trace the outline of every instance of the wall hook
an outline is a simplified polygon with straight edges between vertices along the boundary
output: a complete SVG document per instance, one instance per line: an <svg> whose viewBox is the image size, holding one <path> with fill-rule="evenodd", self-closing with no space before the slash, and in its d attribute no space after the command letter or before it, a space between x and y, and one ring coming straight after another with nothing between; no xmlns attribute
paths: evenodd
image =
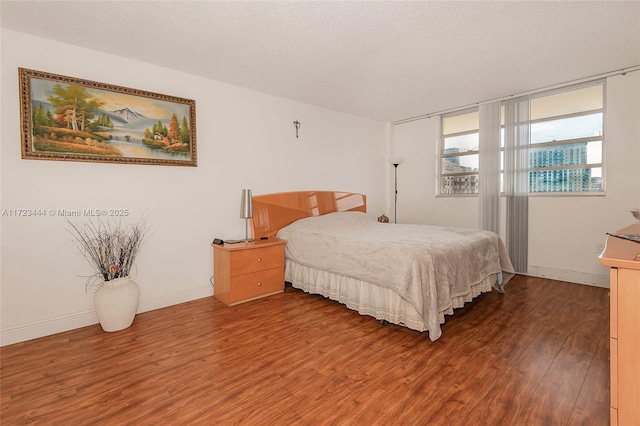
<svg viewBox="0 0 640 426"><path fill-rule="evenodd" d="M296 119L293 123L295 127L296 131L296 138L298 138L298 131L301 126L301 123L297 120Z"/></svg>

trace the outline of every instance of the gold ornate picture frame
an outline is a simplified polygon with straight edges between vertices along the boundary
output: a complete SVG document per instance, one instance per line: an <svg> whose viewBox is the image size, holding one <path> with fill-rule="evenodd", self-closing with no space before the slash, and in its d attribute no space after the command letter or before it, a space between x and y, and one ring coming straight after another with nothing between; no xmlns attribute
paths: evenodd
<svg viewBox="0 0 640 426"><path fill-rule="evenodd" d="M197 166L195 101L178 97L23 68L19 68L22 159L29 159L179 166Z"/></svg>

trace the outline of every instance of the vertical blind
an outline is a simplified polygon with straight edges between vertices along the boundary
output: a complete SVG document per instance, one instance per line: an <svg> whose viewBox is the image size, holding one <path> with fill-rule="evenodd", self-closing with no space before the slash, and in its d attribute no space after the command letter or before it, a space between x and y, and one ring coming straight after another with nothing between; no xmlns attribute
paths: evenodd
<svg viewBox="0 0 640 426"><path fill-rule="evenodd" d="M506 246L513 265L516 272L526 274L528 262L528 224L529 166L528 161L529 151L529 96L524 96L519 98L505 101L505 127L504 138L505 152L504 156L506 209Z"/></svg>
<svg viewBox="0 0 640 426"><path fill-rule="evenodd" d="M478 182L479 205L479 228L499 233L500 205L501 143L500 138L501 121L500 112L500 101L480 105L479 110L479 168L483 176Z"/></svg>

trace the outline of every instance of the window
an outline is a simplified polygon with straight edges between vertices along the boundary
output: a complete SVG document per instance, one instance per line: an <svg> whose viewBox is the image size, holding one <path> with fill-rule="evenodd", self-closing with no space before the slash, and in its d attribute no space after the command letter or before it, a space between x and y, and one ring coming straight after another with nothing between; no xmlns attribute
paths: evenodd
<svg viewBox="0 0 640 426"><path fill-rule="evenodd" d="M575 88L558 93L540 95L530 100L529 193L603 192L603 163L602 158L603 148L604 82L585 87Z"/></svg>
<svg viewBox="0 0 640 426"><path fill-rule="evenodd" d="M441 123L442 127L440 165L440 194L478 194L479 164L479 113L477 109L458 114L443 116Z"/></svg>
<svg viewBox="0 0 640 426"><path fill-rule="evenodd" d="M604 191L603 174L604 165L603 161L604 81L556 91L537 94L529 99L529 193L600 193ZM479 109L474 109L455 114L443 115L441 121L439 168L440 180L440 194L478 194L478 180L482 178L479 168ZM503 105L501 136L502 164L504 164L504 109Z"/></svg>

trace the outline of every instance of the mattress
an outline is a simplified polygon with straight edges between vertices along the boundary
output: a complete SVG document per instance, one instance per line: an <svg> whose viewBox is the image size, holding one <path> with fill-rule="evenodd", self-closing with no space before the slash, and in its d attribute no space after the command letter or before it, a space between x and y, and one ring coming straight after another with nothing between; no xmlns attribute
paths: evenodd
<svg viewBox="0 0 640 426"><path fill-rule="evenodd" d="M363 314L421 331L428 331L431 341L441 337L441 325L446 315L494 286L500 290L513 275L514 271L503 244L497 234L488 231L433 226L379 223L375 219L361 212L343 212L301 219L281 229L277 237L287 240L285 251L285 279L304 291L321 294Z"/></svg>

